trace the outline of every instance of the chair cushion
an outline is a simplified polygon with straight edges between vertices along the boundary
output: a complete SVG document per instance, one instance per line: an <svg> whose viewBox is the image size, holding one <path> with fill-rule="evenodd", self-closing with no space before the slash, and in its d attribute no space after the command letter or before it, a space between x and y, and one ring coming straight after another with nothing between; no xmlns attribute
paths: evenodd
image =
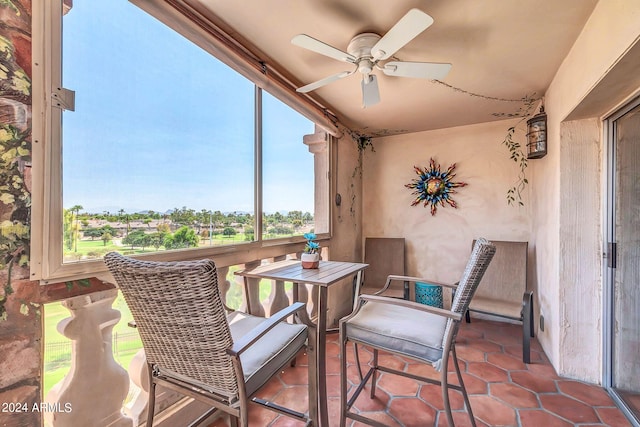
<svg viewBox="0 0 640 427"><path fill-rule="evenodd" d="M307 336L307 330L305 325L291 324L281 322L262 337L240 356L246 385L247 394L251 396L287 363L292 359L305 344ZM228 316L229 325L233 339L237 340L266 319L250 315L236 310Z"/></svg>
<svg viewBox="0 0 640 427"><path fill-rule="evenodd" d="M442 348L443 336L447 321L446 317L404 307L372 301L368 301L355 316L346 321L346 334L348 339L388 351L401 354L434 364L442 358Z"/></svg>

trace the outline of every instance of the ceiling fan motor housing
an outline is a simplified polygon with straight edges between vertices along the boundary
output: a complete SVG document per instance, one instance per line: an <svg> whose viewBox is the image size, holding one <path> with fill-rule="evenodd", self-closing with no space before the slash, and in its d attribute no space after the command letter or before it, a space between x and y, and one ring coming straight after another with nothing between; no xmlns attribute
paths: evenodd
<svg viewBox="0 0 640 427"><path fill-rule="evenodd" d="M372 55L371 48L382 38L378 34L372 33L362 33L353 38L348 45L347 52L357 58L356 63L360 72L364 74L368 74L371 73L375 64L372 60Z"/></svg>

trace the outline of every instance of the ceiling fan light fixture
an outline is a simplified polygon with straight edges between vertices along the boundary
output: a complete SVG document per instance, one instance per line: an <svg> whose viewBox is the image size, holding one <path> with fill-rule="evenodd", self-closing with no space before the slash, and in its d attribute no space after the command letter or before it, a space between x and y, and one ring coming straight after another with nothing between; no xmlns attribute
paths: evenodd
<svg viewBox="0 0 640 427"><path fill-rule="evenodd" d="M373 74L369 75L364 75L361 83L362 89L362 104L363 108L369 107L379 103L380 101L380 96L376 76Z"/></svg>
<svg viewBox="0 0 640 427"><path fill-rule="evenodd" d="M363 59L359 62L358 67L358 71L364 75L366 76L370 74L373 71L374 63L367 59Z"/></svg>

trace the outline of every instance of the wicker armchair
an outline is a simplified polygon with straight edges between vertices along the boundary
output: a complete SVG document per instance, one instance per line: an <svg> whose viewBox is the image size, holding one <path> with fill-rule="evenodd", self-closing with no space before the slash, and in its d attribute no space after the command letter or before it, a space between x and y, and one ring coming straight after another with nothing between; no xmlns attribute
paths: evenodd
<svg viewBox="0 0 640 427"><path fill-rule="evenodd" d="M483 238L477 240L461 279L457 285L437 284L455 289L455 297L450 311L401 299L372 295L363 295L359 297L358 306L354 312L340 321L341 375L341 409L340 426L344 427L348 418L370 425L384 427L384 424L349 411L368 381L371 380L371 399L375 396L377 371L400 375L425 382L441 385L444 404L449 426L454 426L448 394L448 388L461 390L472 426L476 425L460 371L455 349L455 340L461 320L468 309L469 304L482 277L495 252L495 246ZM347 401L346 352L347 341L373 348L373 361L371 367L351 397ZM431 365L440 372L440 381L411 374L386 367L378 364L378 350L414 359ZM449 354L452 356L459 384L448 384L448 370ZM391 281L412 282L422 281L436 283L425 279L403 276L390 276L387 282L387 287Z"/></svg>
<svg viewBox="0 0 640 427"><path fill-rule="evenodd" d="M105 261L130 309L141 337L146 355L151 385L148 409L147 426L151 427L153 423L156 383L211 405L212 409L197 420L202 422L218 409L230 414L233 425L248 426L248 403L253 402L310 424L309 418L303 414L251 396L304 348L307 337L307 326L281 322L306 306L296 303L266 319L239 312L228 312L223 305L219 293L216 268L212 260L173 262L141 261L112 252L105 256Z"/></svg>

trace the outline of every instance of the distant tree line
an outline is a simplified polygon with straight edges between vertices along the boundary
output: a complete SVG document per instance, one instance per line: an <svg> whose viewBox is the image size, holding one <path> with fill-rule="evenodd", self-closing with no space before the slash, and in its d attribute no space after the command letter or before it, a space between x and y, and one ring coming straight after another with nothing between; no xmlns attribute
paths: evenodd
<svg viewBox="0 0 640 427"><path fill-rule="evenodd" d="M77 250L77 241L83 237L93 240L101 239L105 246L115 238L122 238L122 244L135 248L178 249L198 246L199 240L219 235L230 237L243 232L247 241L254 241L254 214L242 212L223 213L219 211L204 210L196 211L186 207L176 208L166 213L151 211L128 213L121 209L114 213L107 211L100 213L81 212L83 208L80 204L64 210L64 243L67 250ZM299 228L313 223L312 213L293 210L285 214L279 212L263 215L263 224L267 233L277 235L291 235ZM103 221L107 223L100 227L90 227L90 221ZM146 228L131 228L131 222L146 224ZM151 222L155 222L155 227L151 228Z"/></svg>

